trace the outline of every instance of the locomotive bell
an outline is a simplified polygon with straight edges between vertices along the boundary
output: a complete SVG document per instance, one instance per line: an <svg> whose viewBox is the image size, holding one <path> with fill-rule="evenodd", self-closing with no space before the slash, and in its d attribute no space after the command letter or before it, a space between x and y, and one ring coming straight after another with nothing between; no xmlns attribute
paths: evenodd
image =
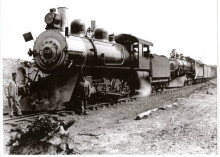
<svg viewBox="0 0 220 157"><path fill-rule="evenodd" d="M79 19L77 19L73 21L72 22L70 26L71 31L70 29L70 31L72 35L84 36L85 34L85 25L83 21Z"/></svg>
<svg viewBox="0 0 220 157"><path fill-rule="evenodd" d="M95 38L97 39L108 40L108 31L102 28L97 28L95 31Z"/></svg>

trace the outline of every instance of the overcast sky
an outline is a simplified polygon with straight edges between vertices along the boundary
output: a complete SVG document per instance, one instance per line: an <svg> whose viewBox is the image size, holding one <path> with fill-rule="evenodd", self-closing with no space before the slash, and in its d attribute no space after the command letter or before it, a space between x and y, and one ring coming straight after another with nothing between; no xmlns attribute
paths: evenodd
<svg viewBox="0 0 220 157"><path fill-rule="evenodd" d="M171 50L175 48L178 52L182 53L186 56L190 56L198 60L200 59L207 64L217 64L217 0L0 0L1 2L0 8L1 12L0 18L1 54L2 58L17 58L29 60L32 59L27 54L28 49L33 47L33 42L26 43L23 38L22 34L31 31L35 39L39 34L45 30L44 16L48 13L50 8L64 7L68 7L68 20L69 24L75 19L81 19L86 23L86 27L90 27L90 20L96 20L97 27L106 28L111 33L128 33L153 43L155 45L151 48L151 52L169 57Z"/></svg>

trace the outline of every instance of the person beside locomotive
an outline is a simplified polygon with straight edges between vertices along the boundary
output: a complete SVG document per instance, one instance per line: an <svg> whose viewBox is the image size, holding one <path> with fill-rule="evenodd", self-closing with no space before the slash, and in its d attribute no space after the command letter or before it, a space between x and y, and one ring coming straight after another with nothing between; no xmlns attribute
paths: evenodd
<svg viewBox="0 0 220 157"><path fill-rule="evenodd" d="M9 116L12 117L13 117L13 108L15 108L18 116L21 116L22 114L20 106L18 91L19 86L17 80L17 75L14 71L12 74L12 80L9 80L7 85L6 88L6 97L8 98L9 112Z"/></svg>
<svg viewBox="0 0 220 157"><path fill-rule="evenodd" d="M85 76L82 76L79 83L79 97L81 105L80 108L81 106L81 114L86 115L88 115L87 110L87 103L90 97L91 93L91 86L89 82L87 81Z"/></svg>

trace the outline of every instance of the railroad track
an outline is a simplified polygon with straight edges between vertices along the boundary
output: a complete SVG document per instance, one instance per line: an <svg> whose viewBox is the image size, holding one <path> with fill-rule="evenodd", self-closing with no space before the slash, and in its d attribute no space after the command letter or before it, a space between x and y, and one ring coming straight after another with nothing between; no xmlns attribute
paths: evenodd
<svg viewBox="0 0 220 157"><path fill-rule="evenodd" d="M149 96L140 97L138 96L132 97L122 98L117 100L117 102L109 102L101 103L93 105L89 105L88 108L88 109L93 110L98 110L98 108L106 107L115 105L118 104L116 105L122 104L128 102L139 100L148 99L149 97L153 97L161 95L165 95L169 93L176 92L181 90L185 90L187 88L191 86L202 86L206 83L203 83L199 84L186 86L179 88L165 89L167 90L156 93L151 93L151 95Z"/></svg>
<svg viewBox="0 0 220 157"><path fill-rule="evenodd" d="M139 96L123 98L119 99L115 102L105 102L92 105L88 105L88 110L97 110L100 108L107 107L111 106L118 105L128 102L140 100L149 99L149 97L153 97L161 95L165 95L169 93L176 92L182 90L183 90L189 87L190 86L185 86L181 88L165 89L167 90L163 91L156 93L151 93L151 95L150 96L140 97ZM60 111L56 111L50 112L52 111L44 112L37 112L39 113L25 115L13 118L7 118L3 120L3 123L4 125L9 124L13 122L29 121L30 122L32 121L40 115L50 115L64 113L73 113L73 111L72 111L58 110ZM190 85L191 86L197 86L199 87L204 85L206 83L200 83L202 84Z"/></svg>
<svg viewBox="0 0 220 157"><path fill-rule="evenodd" d="M27 121L29 121L34 118L38 117L40 115L46 115L49 113L45 112L41 112L33 114L18 116L20 117L11 118L7 118L3 120L3 124L7 124L11 122Z"/></svg>

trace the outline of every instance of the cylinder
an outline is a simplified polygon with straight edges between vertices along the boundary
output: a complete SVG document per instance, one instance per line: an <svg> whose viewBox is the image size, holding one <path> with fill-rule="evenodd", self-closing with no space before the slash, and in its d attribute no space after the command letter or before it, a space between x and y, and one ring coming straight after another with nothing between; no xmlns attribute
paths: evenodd
<svg viewBox="0 0 220 157"><path fill-rule="evenodd" d="M65 31L65 27L68 27L67 14L66 13L68 8L64 7L60 7L56 9L58 9L58 15L59 15L61 19L60 26L62 32L63 32Z"/></svg>

